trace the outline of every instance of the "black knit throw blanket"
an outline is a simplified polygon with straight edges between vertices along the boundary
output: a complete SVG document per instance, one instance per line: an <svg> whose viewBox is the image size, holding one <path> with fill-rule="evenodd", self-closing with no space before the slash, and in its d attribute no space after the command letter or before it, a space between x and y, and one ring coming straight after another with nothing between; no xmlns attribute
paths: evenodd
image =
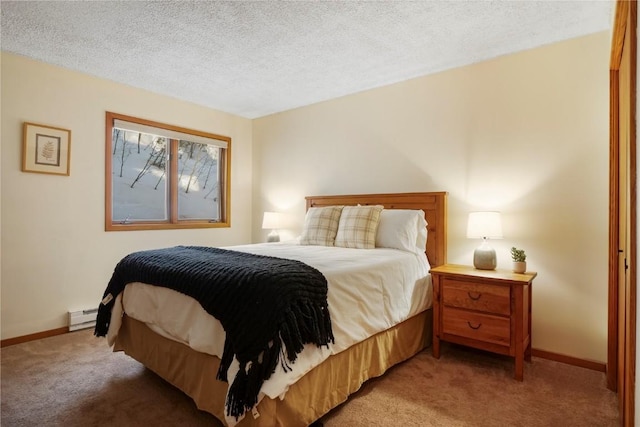
<svg viewBox="0 0 640 427"><path fill-rule="evenodd" d="M209 247L179 246L177 247L131 253L118 263L105 292L103 302L112 297L106 304L100 303L95 330L95 336L105 336L109 327L112 308L116 297L128 283L139 282L173 289L196 299L206 311L220 321L226 333L225 345L217 378L226 381L229 366L235 355L240 364L240 369L229 389L226 404L227 414L237 418L255 405L261 385L272 375L279 363L286 371L288 364L294 362L306 343L312 343L320 347L334 341L327 301L327 281L319 271L301 262Z"/></svg>

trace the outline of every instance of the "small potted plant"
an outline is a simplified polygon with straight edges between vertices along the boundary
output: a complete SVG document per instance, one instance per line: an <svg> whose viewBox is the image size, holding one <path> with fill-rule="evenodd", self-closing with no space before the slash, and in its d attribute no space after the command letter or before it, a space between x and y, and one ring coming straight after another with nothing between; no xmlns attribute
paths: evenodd
<svg viewBox="0 0 640 427"><path fill-rule="evenodd" d="M511 247L511 255L513 262L513 273L524 273L526 270L526 255L524 249L518 249L515 247Z"/></svg>

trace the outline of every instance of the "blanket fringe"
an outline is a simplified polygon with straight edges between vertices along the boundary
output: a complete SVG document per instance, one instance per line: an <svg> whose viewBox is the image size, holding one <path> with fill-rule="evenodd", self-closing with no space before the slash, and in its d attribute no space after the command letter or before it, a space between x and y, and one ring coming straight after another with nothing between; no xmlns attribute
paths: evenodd
<svg viewBox="0 0 640 427"><path fill-rule="evenodd" d="M278 364L286 371L292 370L288 363L294 363L306 343L315 343L319 347L334 342L334 340L327 306L318 307L303 301L301 304L286 312L284 321L281 323L279 335L270 341L268 347L263 349L257 358L249 361L241 361L239 355L240 370L230 386L226 405L227 415L237 418L254 407L257 403L257 397L264 381L271 377ZM233 358L234 353L228 338L225 342L225 348L218 373L218 378L227 381L227 371Z"/></svg>
<svg viewBox="0 0 640 427"><path fill-rule="evenodd" d="M272 375L276 368L282 348L281 341L278 339L273 341L269 344L268 348L264 349L257 359L247 363L241 363L239 371L230 386L226 404L227 415L237 419L247 411L252 409L257 403L257 397L264 381Z"/></svg>

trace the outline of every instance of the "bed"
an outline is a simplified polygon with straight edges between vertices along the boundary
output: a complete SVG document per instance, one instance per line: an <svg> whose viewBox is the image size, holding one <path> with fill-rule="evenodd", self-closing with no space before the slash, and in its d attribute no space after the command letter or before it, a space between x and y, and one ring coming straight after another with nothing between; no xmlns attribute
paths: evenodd
<svg viewBox="0 0 640 427"><path fill-rule="evenodd" d="M391 319L394 315L383 316L367 331L350 332L349 340L341 339L329 346L305 346L290 376L280 375L277 379L266 381L258 405L237 420L225 415L225 402L229 385L215 378L222 360L188 330L184 342L174 339L159 326L152 314L147 317L139 314L137 308L125 309L122 300L113 307L121 307L123 312L115 315L117 326L110 325L110 340L114 351L123 351L190 396L199 408L210 413L227 425L236 425L240 427L283 426L308 426L345 400L368 379L381 375L392 366L413 356L431 343L432 319L429 296L422 295L418 298L410 297L405 317ZM386 209L422 210L427 223L426 257L429 261L426 269L446 263L446 193L442 192L406 193L306 197L307 210L335 206L382 206ZM333 306L353 304L363 310L385 312L385 307L368 304L361 295L351 296L343 294L339 297L330 288L329 303L336 337L344 337L342 322L349 322L350 316L338 313ZM175 292L165 288L166 294L146 300L148 284L127 285L124 301L128 304L135 299L142 300L142 304L157 308L160 301L172 301L157 313L175 305L174 314L169 316L178 318L187 311L174 302ZM278 244L263 244L232 247L228 249L283 257L296 256L287 242ZM314 262L324 266L339 263L331 261L327 248L307 248L314 253ZM375 249L363 258L388 256L407 257L391 249ZM347 249L341 248L334 251L339 259ZM190 314L188 319L181 319L179 324L194 321ZM329 286L332 286L334 273L330 272ZM187 304L195 302L182 295ZM386 280L383 275L371 281ZM355 326L360 322L356 315ZM237 368L232 365L230 374ZM307 362L308 357L316 362Z"/></svg>

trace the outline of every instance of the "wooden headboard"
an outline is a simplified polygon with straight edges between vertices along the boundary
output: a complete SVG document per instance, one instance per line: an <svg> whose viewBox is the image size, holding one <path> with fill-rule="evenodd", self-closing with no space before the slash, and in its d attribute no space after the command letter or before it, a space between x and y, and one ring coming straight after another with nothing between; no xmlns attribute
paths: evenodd
<svg viewBox="0 0 640 427"><path fill-rule="evenodd" d="M387 209L422 209L425 213L428 231L426 253L432 268L446 263L447 245L446 225L447 209L447 192L423 192L421 193L403 193L347 195L313 196L306 197L306 206L307 210L311 207L320 207L336 205L382 205Z"/></svg>

